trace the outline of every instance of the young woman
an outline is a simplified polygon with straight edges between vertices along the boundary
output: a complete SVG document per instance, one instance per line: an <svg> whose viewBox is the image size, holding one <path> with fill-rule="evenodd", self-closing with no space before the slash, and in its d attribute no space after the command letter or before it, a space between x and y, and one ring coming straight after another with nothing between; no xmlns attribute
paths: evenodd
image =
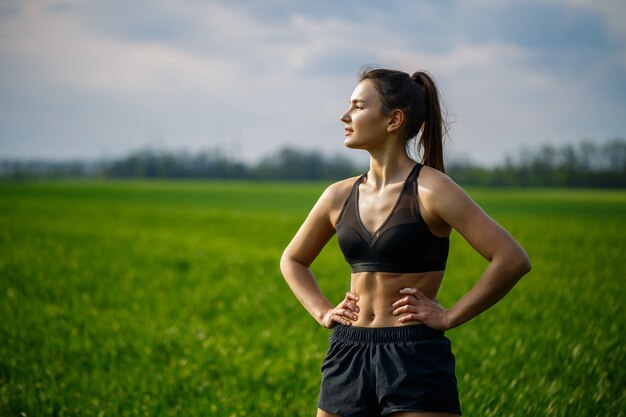
<svg viewBox="0 0 626 417"><path fill-rule="evenodd" d="M363 72L350 100L349 108L340 118L345 128L345 146L370 153L370 169L361 176L337 182L326 189L284 252L281 261L281 270L292 291L312 316L322 325L333 330L329 349L322 366L322 379L317 416L364 417L375 416L416 417L461 415L452 352L444 331L461 325L492 306L505 295L530 268L529 258L513 238L478 207L462 189L444 174L442 144L444 128L437 89L429 74L419 71L411 75L394 70L368 69ZM452 227L456 230L490 263L474 286L448 310L439 305L436 296L444 275ZM350 290L337 306L332 305L320 290L309 267L335 232L343 255L352 268ZM417 143L423 154L421 163L416 163L409 155L407 144L418 135Z"/></svg>

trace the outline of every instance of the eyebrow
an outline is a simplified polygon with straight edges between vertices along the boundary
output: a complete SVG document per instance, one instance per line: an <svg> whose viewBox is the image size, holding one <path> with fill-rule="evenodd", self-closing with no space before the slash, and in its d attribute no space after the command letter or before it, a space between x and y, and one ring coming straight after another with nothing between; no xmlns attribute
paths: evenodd
<svg viewBox="0 0 626 417"><path fill-rule="evenodd" d="M361 99L355 99L350 101L352 102L350 103L360 103L367 104L367 102L365 100Z"/></svg>

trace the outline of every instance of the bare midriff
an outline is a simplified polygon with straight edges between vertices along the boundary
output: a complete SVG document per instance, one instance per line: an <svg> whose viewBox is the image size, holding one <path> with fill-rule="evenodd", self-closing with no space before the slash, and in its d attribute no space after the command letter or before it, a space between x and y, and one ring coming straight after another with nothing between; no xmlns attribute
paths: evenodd
<svg viewBox="0 0 626 417"><path fill-rule="evenodd" d="M415 273L364 272L353 273L351 277L351 291L359 296L358 306L360 310L357 321L352 322L352 326L367 327L386 327L412 325L420 324L420 321L397 322L401 316L394 316L392 304L405 296L398 292L404 288L415 288L419 290L428 298L435 300L444 275L443 270L433 272Z"/></svg>

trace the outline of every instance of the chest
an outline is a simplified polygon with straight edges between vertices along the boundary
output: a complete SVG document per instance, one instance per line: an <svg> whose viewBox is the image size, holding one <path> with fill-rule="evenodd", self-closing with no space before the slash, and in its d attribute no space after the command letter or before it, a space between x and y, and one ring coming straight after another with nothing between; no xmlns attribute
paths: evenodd
<svg viewBox="0 0 626 417"><path fill-rule="evenodd" d="M374 234L392 217L400 199L405 183L391 185L379 190L375 190L365 184L361 184L357 190L356 197L356 204L357 214L362 225L370 234Z"/></svg>

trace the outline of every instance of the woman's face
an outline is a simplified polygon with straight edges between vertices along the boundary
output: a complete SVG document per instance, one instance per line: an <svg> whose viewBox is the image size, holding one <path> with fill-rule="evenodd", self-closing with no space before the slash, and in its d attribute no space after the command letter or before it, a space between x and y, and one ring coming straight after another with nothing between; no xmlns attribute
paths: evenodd
<svg viewBox="0 0 626 417"><path fill-rule="evenodd" d="M387 126L389 118L382 115L382 104L377 90L371 80L364 80L357 85L350 99L350 105L348 109L339 119L344 123L345 133L345 138L344 143L348 148L361 149L368 149L384 140L387 135Z"/></svg>

